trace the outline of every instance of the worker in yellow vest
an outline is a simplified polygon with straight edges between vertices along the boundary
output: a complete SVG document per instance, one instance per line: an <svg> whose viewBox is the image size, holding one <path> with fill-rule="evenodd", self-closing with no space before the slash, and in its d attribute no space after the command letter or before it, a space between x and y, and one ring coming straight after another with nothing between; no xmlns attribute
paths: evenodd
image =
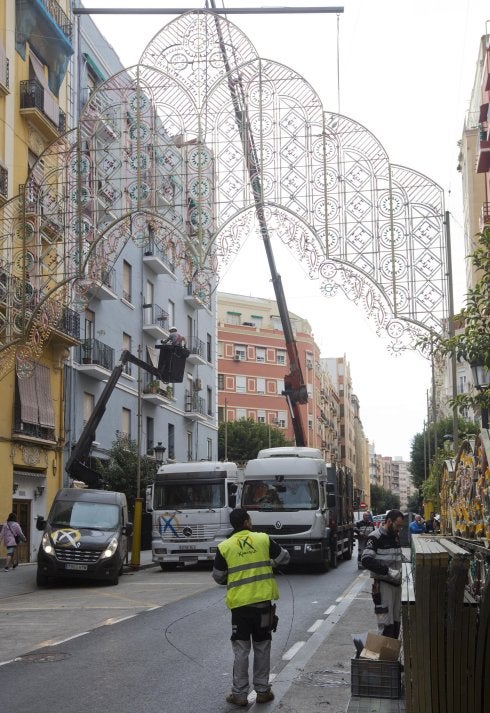
<svg viewBox="0 0 490 713"><path fill-rule="evenodd" d="M231 638L234 657L232 693L227 696L227 702L239 706L246 706L249 689L249 656L252 642L254 655L253 670L253 685L257 695L256 703L264 703L274 700L274 695L269 684L271 639L271 632L276 630L277 620L272 602L280 597L272 566L286 565L289 561L289 553L264 533L252 531L251 518L246 510L238 508L230 513L230 522L234 530L231 536L220 544L214 561L213 576L217 584L227 585L226 604L232 613L232 634Z"/></svg>

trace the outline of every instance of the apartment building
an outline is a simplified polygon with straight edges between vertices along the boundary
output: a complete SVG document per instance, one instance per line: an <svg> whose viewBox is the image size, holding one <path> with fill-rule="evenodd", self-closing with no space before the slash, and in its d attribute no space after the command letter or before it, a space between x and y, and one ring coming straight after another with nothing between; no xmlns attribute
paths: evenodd
<svg viewBox="0 0 490 713"><path fill-rule="evenodd" d="M0 399L3 407L0 416L0 521L12 510L16 513L29 541L19 547L20 560L27 561L35 556L38 536L34 528L36 514L43 514L63 479L64 407L63 365L71 347L79 342L79 315L64 299L49 302L46 298L56 286L57 273L64 254L63 233L55 200L57 173L60 165L55 156L50 155L44 168L52 174L52 183L39 196L25 187L41 156L65 131L71 86L68 68L74 49L73 27L70 17L69 0L23 3L10 0L0 5L0 342L4 347L18 342L23 348L8 347L2 351L0 359ZM51 321L53 328L44 328Z"/></svg>
<svg viewBox="0 0 490 713"><path fill-rule="evenodd" d="M190 267L184 248L213 231L212 206L214 199L212 152L194 134L178 133L164 125L148 89L127 72L88 16L81 17L74 33L69 2L37 1L29 3L4 2L0 13L0 343L11 344L17 337L23 346L15 359L15 349L2 351L0 393L4 406L0 420L0 456L5 465L0 476L0 519L14 509L29 539L19 554L24 561L35 558L40 535L34 528L35 515L45 515L58 488L69 481L63 467L124 348L145 361L155 363L156 347L174 324L185 337L189 351L183 383L150 385L149 374L127 363L96 433L88 458L106 458L113 441L122 434L139 441L142 453L152 453L156 443L164 444L168 458L181 461L217 458L215 298L214 277ZM203 198L199 189L205 181L210 187ZM209 220L204 228L200 219L205 213Z"/></svg>
<svg viewBox="0 0 490 713"><path fill-rule="evenodd" d="M219 421L250 418L282 430L286 438L294 443L294 432L285 397L281 393L284 388L284 376L290 371L289 360L277 304L275 300L218 292L218 407ZM298 350L300 362L309 397L308 404L300 406L307 439L307 445L322 449L325 459L329 461L337 461L339 427L337 419L340 410L339 401L328 372L322 368L319 350L307 320L290 312L291 322Z"/></svg>

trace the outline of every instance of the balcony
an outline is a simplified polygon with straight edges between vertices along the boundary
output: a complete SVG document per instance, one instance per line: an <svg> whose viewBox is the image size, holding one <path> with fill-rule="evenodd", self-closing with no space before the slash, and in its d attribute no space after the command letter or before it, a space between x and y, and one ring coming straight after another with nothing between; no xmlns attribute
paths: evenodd
<svg viewBox="0 0 490 713"><path fill-rule="evenodd" d="M485 226L490 224L490 203L485 202L482 206L480 216L480 229L482 232Z"/></svg>
<svg viewBox="0 0 490 713"><path fill-rule="evenodd" d="M477 160L476 173L487 173L490 169L490 140L488 140L488 128L485 126L480 126L477 148Z"/></svg>
<svg viewBox="0 0 490 713"><path fill-rule="evenodd" d="M84 339L76 352L76 359L79 363L78 369L80 372L99 380L106 380L114 366L114 349L96 339Z"/></svg>
<svg viewBox="0 0 490 713"><path fill-rule="evenodd" d="M31 121L34 126L50 141L54 140L66 130L66 117L63 111L59 107L55 99L41 84L37 79L20 81L20 113Z"/></svg>
<svg viewBox="0 0 490 713"><path fill-rule="evenodd" d="M145 245L143 259L143 263L149 267L155 274L166 274L175 280L177 279L175 274L175 265L153 241L151 241Z"/></svg>
<svg viewBox="0 0 490 713"><path fill-rule="evenodd" d="M162 339L168 337L169 317L168 313L158 305L154 304L143 304L143 331L154 339Z"/></svg>
<svg viewBox="0 0 490 713"><path fill-rule="evenodd" d="M194 390L185 390L185 418L194 421L207 421L207 412L205 400L204 398L199 396Z"/></svg>
<svg viewBox="0 0 490 713"><path fill-rule="evenodd" d="M194 288L191 282L187 286L187 293L184 300L188 305L194 309L203 309L208 308L207 302L207 298L199 291L194 292Z"/></svg>
<svg viewBox="0 0 490 713"><path fill-rule="evenodd" d="M64 307L60 320L53 329L51 340L58 343L62 343L68 346L74 346L78 344L80 340L80 314L69 307Z"/></svg>
<svg viewBox="0 0 490 713"><path fill-rule="evenodd" d="M8 199L8 169L0 164L0 205L3 205Z"/></svg>
<svg viewBox="0 0 490 713"><path fill-rule="evenodd" d="M143 388L142 399L144 402L159 406L163 406L168 405L170 401L173 401L173 390L172 386L156 379L149 374L147 374Z"/></svg>
<svg viewBox="0 0 490 713"><path fill-rule="evenodd" d="M118 298L114 290L115 276L114 269L109 270L104 270L99 273L99 279L93 281L87 289L87 296L99 300L114 300Z"/></svg>
<svg viewBox="0 0 490 713"><path fill-rule="evenodd" d="M190 353L186 360L193 365L205 365L208 363L206 357L206 346L203 341L196 337L189 337L188 341L186 341L186 346Z"/></svg>
<svg viewBox="0 0 490 713"><path fill-rule="evenodd" d="M9 84L9 60L6 55L5 50L2 44L0 42L0 95L6 95L10 93Z"/></svg>
<svg viewBox="0 0 490 713"><path fill-rule="evenodd" d="M69 19L56 0L38 0L45 10L51 17L66 37L67 39L71 40L72 34L72 24Z"/></svg>

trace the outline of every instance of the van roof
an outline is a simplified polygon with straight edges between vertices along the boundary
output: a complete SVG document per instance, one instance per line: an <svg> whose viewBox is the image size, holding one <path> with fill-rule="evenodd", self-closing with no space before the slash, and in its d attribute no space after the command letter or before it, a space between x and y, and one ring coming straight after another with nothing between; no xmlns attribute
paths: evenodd
<svg viewBox="0 0 490 713"><path fill-rule="evenodd" d="M55 497L55 500L79 501L120 504L126 503L126 497L124 493L112 491L81 488L64 488L59 491Z"/></svg>

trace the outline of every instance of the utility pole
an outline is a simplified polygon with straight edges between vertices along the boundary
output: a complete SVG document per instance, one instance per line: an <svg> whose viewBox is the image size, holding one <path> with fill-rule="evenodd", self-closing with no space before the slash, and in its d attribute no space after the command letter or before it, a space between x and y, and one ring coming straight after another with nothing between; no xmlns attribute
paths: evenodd
<svg viewBox="0 0 490 713"><path fill-rule="evenodd" d="M142 498L140 497L141 485L141 446L142 424L142 391L141 387L142 383L141 373L141 369L138 363L137 370L137 447L136 494L134 510L134 525L132 541L131 568L135 569L139 569L140 565L141 545L142 511ZM141 359L142 353L142 347L138 344L138 359Z"/></svg>

